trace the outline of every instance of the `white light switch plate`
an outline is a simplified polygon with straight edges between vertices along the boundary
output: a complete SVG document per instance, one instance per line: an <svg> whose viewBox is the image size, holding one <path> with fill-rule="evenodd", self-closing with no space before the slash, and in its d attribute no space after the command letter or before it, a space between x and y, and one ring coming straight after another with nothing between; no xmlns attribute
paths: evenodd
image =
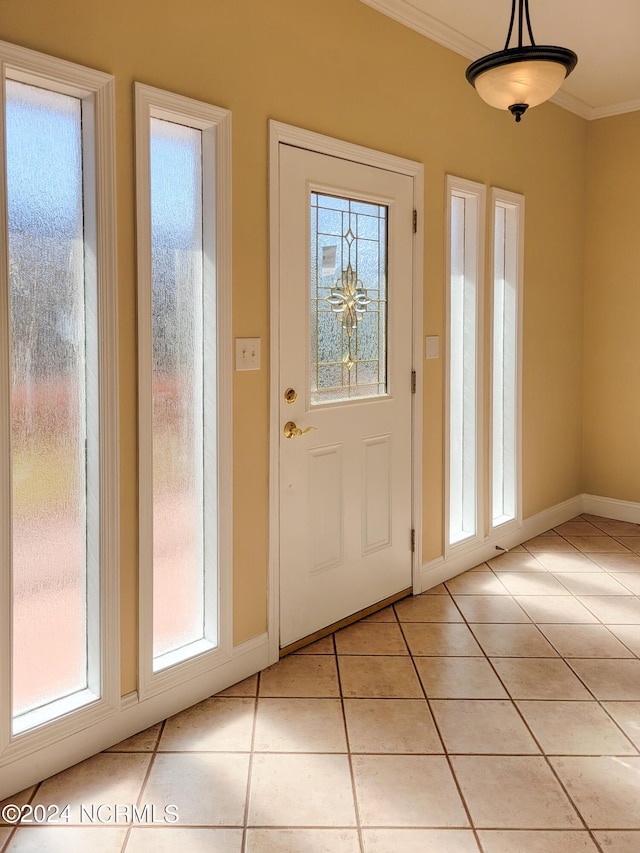
<svg viewBox="0 0 640 853"><path fill-rule="evenodd" d="M425 359L435 359L439 358L439 336L425 336Z"/></svg>
<svg viewBox="0 0 640 853"><path fill-rule="evenodd" d="M236 371L253 370L259 370L261 365L261 338L239 338L235 340L236 346Z"/></svg>

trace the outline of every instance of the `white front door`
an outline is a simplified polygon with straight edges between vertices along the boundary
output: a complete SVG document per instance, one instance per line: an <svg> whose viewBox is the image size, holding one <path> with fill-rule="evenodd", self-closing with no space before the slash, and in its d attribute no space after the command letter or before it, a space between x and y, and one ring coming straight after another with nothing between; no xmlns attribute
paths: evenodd
<svg viewBox="0 0 640 853"><path fill-rule="evenodd" d="M280 642L281 648L412 585L412 430L411 426L413 177L282 144L279 148L279 354L280 444L279 448Z"/></svg>

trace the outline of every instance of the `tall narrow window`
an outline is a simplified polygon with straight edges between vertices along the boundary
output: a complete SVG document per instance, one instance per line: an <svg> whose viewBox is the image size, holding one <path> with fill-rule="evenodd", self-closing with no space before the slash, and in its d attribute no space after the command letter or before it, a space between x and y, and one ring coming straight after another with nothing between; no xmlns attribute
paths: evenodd
<svg viewBox="0 0 640 853"><path fill-rule="evenodd" d="M448 383L447 476L448 510L447 545L452 546L473 539L479 534L479 482L481 423L479 404L480 346L484 204L485 188L481 185L448 176L447 184L448 216Z"/></svg>
<svg viewBox="0 0 640 853"><path fill-rule="evenodd" d="M152 382L153 416L153 554L154 576L153 601L153 649L155 665L162 666L164 655L181 649L185 655L190 645L208 637L215 646L217 638L215 625L205 626L204 602L211 597L204 568L204 456L203 437L205 393L204 373L202 183L202 131L173 122L152 118L150 123L153 371ZM209 365L215 378L215 362ZM214 388L210 405L215 406Z"/></svg>
<svg viewBox="0 0 640 853"><path fill-rule="evenodd" d="M13 699L15 716L87 687L87 566L97 558L87 549L87 473L96 468L95 448L87 445L89 411L86 404L87 365L96 362L95 337L88 339L85 318L85 281L83 224L84 212L80 99L13 81L6 81L6 123L10 290L13 523Z"/></svg>
<svg viewBox="0 0 640 853"><path fill-rule="evenodd" d="M117 546L117 503L114 468L106 468L107 459L116 466L114 341L115 305L108 273L113 270L113 197L107 198L111 158L108 128L112 78L3 44L0 51L10 53L13 70L3 78L7 240L6 244L7 298L0 311L3 339L9 340L8 363L0 366L8 381L8 417L9 478L0 484L8 511L8 542L1 545L12 575L9 613L12 684L0 687L3 696L10 696L11 733L16 736L91 705L113 696L113 681L109 684L107 643L113 643L113 613L108 614L105 591L118 575L112 558ZM38 70L38 85L34 85L32 71Z"/></svg>
<svg viewBox="0 0 640 853"><path fill-rule="evenodd" d="M492 318L491 434L492 481L492 526L497 527L519 517L519 432L520 414L519 399L520 349L520 300L522 271L524 200L521 196L494 189L492 193L493 225L493 295Z"/></svg>
<svg viewBox="0 0 640 853"><path fill-rule="evenodd" d="M229 451L221 458L220 356L226 333L220 329L220 261L219 220L228 214L220 206L220 156L227 142L222 125L229 117L225 111L136 85L139 225L141 402L140 415L142 550L141 608L142 652L147 675L142 680L148 689L158 674L221 649L220 614L220 482Z"/></svg>

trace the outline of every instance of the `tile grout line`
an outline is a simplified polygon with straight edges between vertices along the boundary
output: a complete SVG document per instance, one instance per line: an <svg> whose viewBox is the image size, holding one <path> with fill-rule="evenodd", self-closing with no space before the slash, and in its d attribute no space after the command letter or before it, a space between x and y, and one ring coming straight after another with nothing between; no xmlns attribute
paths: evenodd
<svg viewBox="0 0 640 853"><path fill-rule="evenodd" d="M593 842L600 853L602 853L602 848L595 837L594 832L588 825L582 813L570 795L559 775L551 762L547 753L542 747L528 723L517 703L508 689L493 666L491 659L485 652L486 657L510 698L511 703L521 719L527 730L541 751L541 754L554 777L557 781L581 822L589 837ZM557 653L560 659L570 668L572 673L576 676L593 698L590 702L594 702L598 707L602 707L600 701L584 682L566 659L547 637L542 632L537 621L532 618L533 623L541 634L552 646ZM485 651L474 633L474 635L484 654ZM569 590L571 597L575 599L575 594ZM473 633L472 625L467 622L468 626ZM548 700L551 701L563 701L561 700ZM630 738L626 739L631 743ZM635 744L631 744L635 749ZM513 594L509 593L512 598ZM608 718L611 715L607 714ZM528 701L523 699L522 701Z"/></svg>
<svg viewBox="0 0 640 853"><path fill-rule="evenodd" d="M593 697L594 700L630 744L636 751L638 755L640 751L636 745L626 733L603 704L606 701L634 701L632 700L603 700L599 699L583 680L571 664L571 659L566 657L554 646L565 663ZM633 658L572 658L577 660L629 660L638 659L638 656L621 640L617 637L610 627L610 623L604 621L585 604L585 606L597 621L597 624L603 627L632 654ZM591 555L601 552L580 552L581 554L591 560L594 564L599 566L596 559ZM577 601L578 595L569 590L573 599ZM600 567L609 578L610 572L606 568ZM631 589L632 596L638 599L638 597ZM619 541L616 537L610 536L615 541ZM593 624L591 623L574 623L577 624ZM590 597L582 595L584 599ZM547 639L553 645L552 641L548 638ZM567 625L572 623L563 623ZM621 553L619 552L610 552L613 553Z"/></svg>
<svg viewBox="0 0 640 853"><path fill-rule="evenodd" d="M245 791L245 800L242 830L241 849L241 853L246 853L248 842L248 838L249 824L248 826L250 803L252 775L256 732L262 672L258 672L256 680L256 687L254 699L254 704L252 728L247 775L247 779Z"/></svg>
<svg viewBox="0 0 640 853"><path fill-rule="evenodd" d="M565 659L563 655L562 658L565 662L584 685L587 690L592 694L597 705L599 707L604 711L607 716L616 726L631 745L635 750L636 748L636 753L640 752L635 745L618 724L617 722L603 705L601 700L596 696L594 692L590 690L586 684L575 670L571 665L569 660ZM595 831L591 830L591 828L587 827L590 837L596 846L598 850L602 853L602 848L595 836ZM569 795L566 790L564 785L555 770L553 766L546 755L547 762L551 768L552 772L557 776L559 782L562 786L568 797ZM594 613L595 618L598 620L598 624L603 625L615 638L615 634L610 631L608 623L603 622L598 615ZM586 826L586 822L583 817L579 810L576 809L581 818ZM598 565L597 561L595 559L591 560L597 565ZM572 595L574 598L578 598L573 592ZM608 577L610 573L605 569ZM610 537L617 541L615 537ZM584 554L586 552L580 552ZM608 701L614 701L613 699ZM570 801L573 803L573 800Z"/></svg>
<svg viewBox="0 0 640 853"><path fill-rule="evenodd" d="M480 853L483 853L484 848L480 841L469 807L452 764L450 756L435 715L431 706L430 700L417 668L414 656L410 649L404 630L402 621L398 618L399 626L411 660L414 672L423 695L436 732L442 747L444 757L468 821L468 827L472 832ZM448 598L451 598L451 594L447 591Z"/></svg>
<svg viewBox="0 0 640 853"><path fill-rule="evenodd" d="M542 748L540 744L530 728L520 709L507 686L501 679L499 674L493 665L492 660L480 644L482 651L492 668L500 682L506 691L512 705L516 710L533 739L541 750L541 754L545 759L547 765L558 782L585 828L590 838L596 846L599 851L602 849L594 835L594 831L588 826L582 814L573 801L550 761L549 756ZM612 719L606 708L603 709L602 702L587 685L571 665L570 662L544 633L540 627L540 623L525 611L525 613L530 620L530 624L533 623L544 638L558 654L558 658L562 660L569 668L571 672L585 688L592 698L587 700L590 704L593 703L598 707L605 711L608 719ZM462 611L457 600L453 597L454 603L460 612L465 623L470 630L474 637L478 643L477 637L473 630L474 623L470 622ZM618 640L625 646L623 642L616 637L610 629L608 624L602 622L601 618L596 614L592 612L587 605L587 610L592 614L597 624L604 626L614 638ZM625 738L631 745L637 754L637 749L628 736L624 733L619 725L613 720L617 728L621 731ZM568 590L569 596L562 596L563 598L571 596L575 601L578 597L568 587L564 587ZM509 595L516 605L521 607L520 602L516 600L514 594L508 591ZM590 658L596 660L617 660L617 658ZM554 575L542 563L544 571ZM534 553L528 552L530 555L540 563ZM497 574L491 565L489 568L496 577ZM636 660L638 656L634 654L632 649L628 649ZM451 596L451 592L447 587L445 581L445 587ZM610 573L604 567L600 567L605 572ZM585 556L585 554L576 549L577 552ZM573 624L571 623L561 623L559 622L555 624ZM548 701L562 701L550 699ZM592 560L593 563L598 564L595 560ZM629 660L629 658L624 658L621 660ZM584 754L578 757L585 757ZM629 590L631 593L633 596L633 591ZM500 598L505 597L500 594ZM561 581L558 582L565 586ZM502 623L505 624L513 624L511 623Z"/></svg>
<svg viewBox="0 0 640 853"><path fill-rule="evenodd" d="M347 749L347 758L349 767L356 824L360 853L365 853L363 830L360 814L360 808L357 793L357 789L348 727L344 702L345 698L343 693L342 680L339 662L335 632L330 636L332 637L338 685L346 745Z"/></svg>
<svg viewBox="0 0 640 853"><path fill-rule="evenodd" d="M570 796L564 785L552 765L546 753L526 721L511 692L500 676L493 664L491 659L473 631L471 625L462 613L465 623L471 632L492 669L505 690L512 706L520 718L529 734L540 751L539 757L542 757L567 798L568 801L591 838L596 842L582 814ZM538 623L532 620L532 622L538 630L540 634L544 637L539 628ZM513 659L522 659L522 655L518 657ZM508 595L513 598L512 594L508 591ZM562 701L560 700L549 700L552 701ZM564 660L561 656L560 659Z"/></svg>
<svg viewBox="0 0 640 853"><path fill-rule="evenodd" d="M552 699L543 701L577 701L594 702L605 714L631 746L634 750L636 755L640 755L640 750L605 707L603 702L610 701L626 701L624 700L601 700L588 686L572 666L570 662L572 659L579 660L594 660L598 661L619 660L631 660L635 658L616 658L612 657L600 658L567 658L553 642L552 640L544 635L547 640L557 652L560 659L569 667L571 671L591 695L593 699L583 700L562 700ZM517 701L540 701L542 700L533 700L521 699L519 700L513 700L517 707ZM571 754L560 754L553 757L561 757L564 755L571 758ZM602 624L602 627L608 628L607 625ZM587 757L583 752L580 756ZM543 749L543 754L547 754Z"/></svg>
<svg viewBox="0 0 640 853"><path fill-rule="evenodd" d="M13 825L8 824L4 824L1 826L9 826L10 831L5 841L0 849L0 853L3 851L8 850L10 844L16 836L17 832L21 825L21 821L19 821ZM43 782L38 782L34 787L34 789L27 800L27 804L31 804L36 796Z"/></svg>
<svg viewBox="0 0 640 853"><path fill-rule="evenodd" d="M151 752L150 760L144 776L136 802L136 806L141 806L144 793L148 783L149 779L158 751L161 739L165 729L167 720L165 718L161 723L153 750ZM127 847L131 836L133 825L129 824L126 831L121 848L121 853L125 853ZM126 754L136 754L134 753L123 753Z"/></svg>

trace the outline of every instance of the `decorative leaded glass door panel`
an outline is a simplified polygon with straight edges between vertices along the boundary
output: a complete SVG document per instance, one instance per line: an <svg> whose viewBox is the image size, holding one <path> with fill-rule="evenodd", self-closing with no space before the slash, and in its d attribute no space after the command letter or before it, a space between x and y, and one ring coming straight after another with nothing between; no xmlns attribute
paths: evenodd
<svg viewBox="0 0 640 853"><path fill-rule="evenodd" d="M387 395L386 356L387 314L387 206L313 192L310 196L310 280L311 288L310 320L311 405Z"/></svg>
<svg viewBox="0 0 640 853"><path fill-rule="evenodd" d="M412 342L412 233L413 179L408 176L280 144L279 260L280 325L280 573L281 647L286 645L411 586L411 392Z"/></svg>

